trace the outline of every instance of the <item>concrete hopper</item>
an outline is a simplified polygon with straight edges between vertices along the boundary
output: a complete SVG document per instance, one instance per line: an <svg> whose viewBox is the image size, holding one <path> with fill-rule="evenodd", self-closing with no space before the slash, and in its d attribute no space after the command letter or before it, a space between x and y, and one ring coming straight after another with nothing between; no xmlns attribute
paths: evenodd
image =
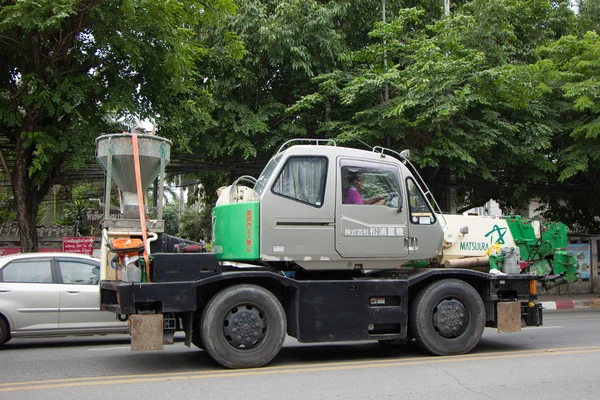
<svg viewBox="0 0 600 400"><path fill-rule="evenodd" d="M123 218L139 218L139 209L134 166L132 134L110 134L101 136L96 139L96 158L107 174L105 208L105 218L109 218L110 200L110 189L111 179L115 181L121 192L121 202L120 207ZM170 159L171 141L154 135L137 134L138 142L142 190L145 191L159 175L164 176L164 170ZM162 206L162 184L160 185L159 202ZM159 207L158 219L162 219L162 207Z"/></svg>

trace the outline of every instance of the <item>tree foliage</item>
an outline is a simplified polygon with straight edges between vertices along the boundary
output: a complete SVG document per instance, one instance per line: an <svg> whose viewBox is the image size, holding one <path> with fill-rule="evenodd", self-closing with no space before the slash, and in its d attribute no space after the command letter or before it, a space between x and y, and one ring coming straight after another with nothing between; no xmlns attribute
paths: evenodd
<svg viewBox="0 0 600 400"><path fill-rule="evenodd" d="M69 191L70 199L65 202L62 212L63 216L58 222L59 225L74 227L74 234L84 236L89 235L91 231L89 226L84 225L84 220L86 212L94 208L93 204L89 199L97 196L98 192L98 188L94 185L89 183L76 185Z"/></svg>
<svg viewBox="0 0 600 400"><path fill-rule="evenodd" d="M334 110L320 126L318 132L355 145L361 142L411 149L413 161L425 169L426 180L433 186L438 198L443 198L456 183L471 187L474 195L468 207L482 204L490 198L497 198L506 211L516 210L534 197L572 208L587 207L586 216L598 215L596 206L591 202L570 203L562 191L577 190L580 199L582 192L596 190L597 152L596 128L598 115L596 81L597 72L596 34L587 32L584 37L568 36L577 32L584 20L571 10L568 1L525 0L474 0L457 7L449 18L429 20L424 9L404 8L388 23L376 23L369 35L373 40L351 54L351 62L347 69L336 69L312 79L319 87L287 109L300 117L330 104ZM594 218L577 218L577 224L593 231L599 228ZM557 208L548 206L541 210L552 216Z"/></svg>
<svg viewBox="0 0 600 400"><path fill-rule="evenodd" d="M220 25L220 19L236 9L229 0L209 0L201 2L189 0L2 0L0 10L0 134L11 143L10 155L13 159L11 178L21 236L22 251L31 251L37 248L36 218L40 202L48 192L62 167L77 167L85 154L93 154L94 138L107 129L105 115L109 113L119 115L131 114L141 118L168 115L172 119L203 116L202 104L210 101L210 94L196 84L204 78L199 68L203 59L215 56L196 31L200 27L207 30ZM229 53L220 53L223 58L229 57Z"/></svg>
<svg viewBox="0 0 600 400"><path fill-rule="evenodd" d="M192 208L187 208L184 212L181 219L179 234L182 238L197 242L210 241L211 239L205 223L206 213L205 211L198 211Z"/></svg>
<svg viewBox="0 0 600 400"><path fill-rule="evenodd" d="M576 13L568 0L452 0L451 15L443 17L440 0L386 0L385 19L380 0L216 0L201 2L190 0L103 0L16 1L0 0L0 70L5 78L0 86L0 134L11 140L15 164L12 180L18 206L25 197L37 205L61 167L81 164L81 154L92 151L93 139L102 129L106 112L154 118L160 128L160 134L174 140L173 152L188 152L214 162L213 167L225 171L244 167L244 160L265 160L286 140L301 137L327 137L352 146L383 145L398 150L411 149L413 162L423 169L424 177L442 203L448 204L449 189L458 184L470 189L470 206L480 205L494 197L506 211L516 210L533 198L541 199L544 214L590 232L600 232L599 209L592 200L600 195L598 134L600 130L598 73L600 21L600 0L579 0ZM194 216L203 230L193 237L210 239L210 212L216 188L233 178L226 172L206 171L195 176L203 183L204 216ZM29 209L22 205L18 221L28 223Z"/></svg>
<svg viewBox="0 0 600 400"><path fill-rule="evenodd" d="M164 224L164 232L169 235L176 236L179 234L179 213L177 205L169 204L165 206L163 214Z"/></svg>

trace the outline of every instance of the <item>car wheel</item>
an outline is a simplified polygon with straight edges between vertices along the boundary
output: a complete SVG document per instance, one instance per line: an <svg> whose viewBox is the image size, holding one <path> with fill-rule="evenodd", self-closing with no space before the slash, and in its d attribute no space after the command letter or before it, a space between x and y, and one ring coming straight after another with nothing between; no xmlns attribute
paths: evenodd
<svg viewBox="0 0 600 400"><path fill-rule="evenodd" d="M259 286L246 284L241 284L224 289L212 298L207 305L202 316L202 341L205 349L213 360L228 368L255 368L263 366L272 360L280 350L286 337L286 317L282 306L278 299L269 291Z"/></svg>
<svg viewBox="0 0 600 400"><path fill-rule="evenodd" d="M0 314L0 346L10 340L10 330L7 322L3 315Z"/></svg>
<svg viewBox="0 0 600 400"><path fill-rule="evenodd" d="M436 355L454 355L467 353L473 349L479 341L484 331L486 318L484 304L478 292L470 285L463 281L455 279L446 279L432 283L423 289L412 302L409 317L409 325L418 345L427 352Z"/></svg>

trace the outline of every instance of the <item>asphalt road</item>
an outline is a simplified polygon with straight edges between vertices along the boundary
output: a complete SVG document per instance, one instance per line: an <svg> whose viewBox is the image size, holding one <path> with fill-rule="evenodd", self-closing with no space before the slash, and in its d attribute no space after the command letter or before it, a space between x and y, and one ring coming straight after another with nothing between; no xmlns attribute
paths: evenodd
<svg viewBox="0 0 600 400"><path fill-rule="evenodd" d="M503 334L487 329L479 346L470 355L449 357L426 356L415 346L387 347L374 343L346 343L325 345L301 344L289 338L278 357L267 367L251 370L226 370L213 363L203 351L185 347L180 341L161 352L131 353L127 336L117 336L12 340L0 349L0 399L109 399L116 398L157 399L174 398L178 400L191 399L378 399L532 399L600 399L600 310L570 310L545 313L544 327L526 329L519 333Z"/></svg>

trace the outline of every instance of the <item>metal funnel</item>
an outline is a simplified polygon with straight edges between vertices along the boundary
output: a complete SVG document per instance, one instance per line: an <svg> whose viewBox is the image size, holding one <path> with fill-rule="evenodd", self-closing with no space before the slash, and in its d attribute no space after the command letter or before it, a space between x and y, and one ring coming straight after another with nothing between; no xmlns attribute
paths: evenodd
<svg viewBox="0 0 600 400"><path fill-rule="evenodd" d="M96 158L107 174L107 192L109 192L110 179L114 180L121 191L121 211L124 218L139 218L137 190L135 176L133 153L132 134L111 134L101 136L96 139ZM172 142L166 139L153 135L138 134L139 157L141 177L141 185L144 193L157 176L164 174L164 169L170 160L170 150ZM105 208L109 203L105 202Z"/></svg>

